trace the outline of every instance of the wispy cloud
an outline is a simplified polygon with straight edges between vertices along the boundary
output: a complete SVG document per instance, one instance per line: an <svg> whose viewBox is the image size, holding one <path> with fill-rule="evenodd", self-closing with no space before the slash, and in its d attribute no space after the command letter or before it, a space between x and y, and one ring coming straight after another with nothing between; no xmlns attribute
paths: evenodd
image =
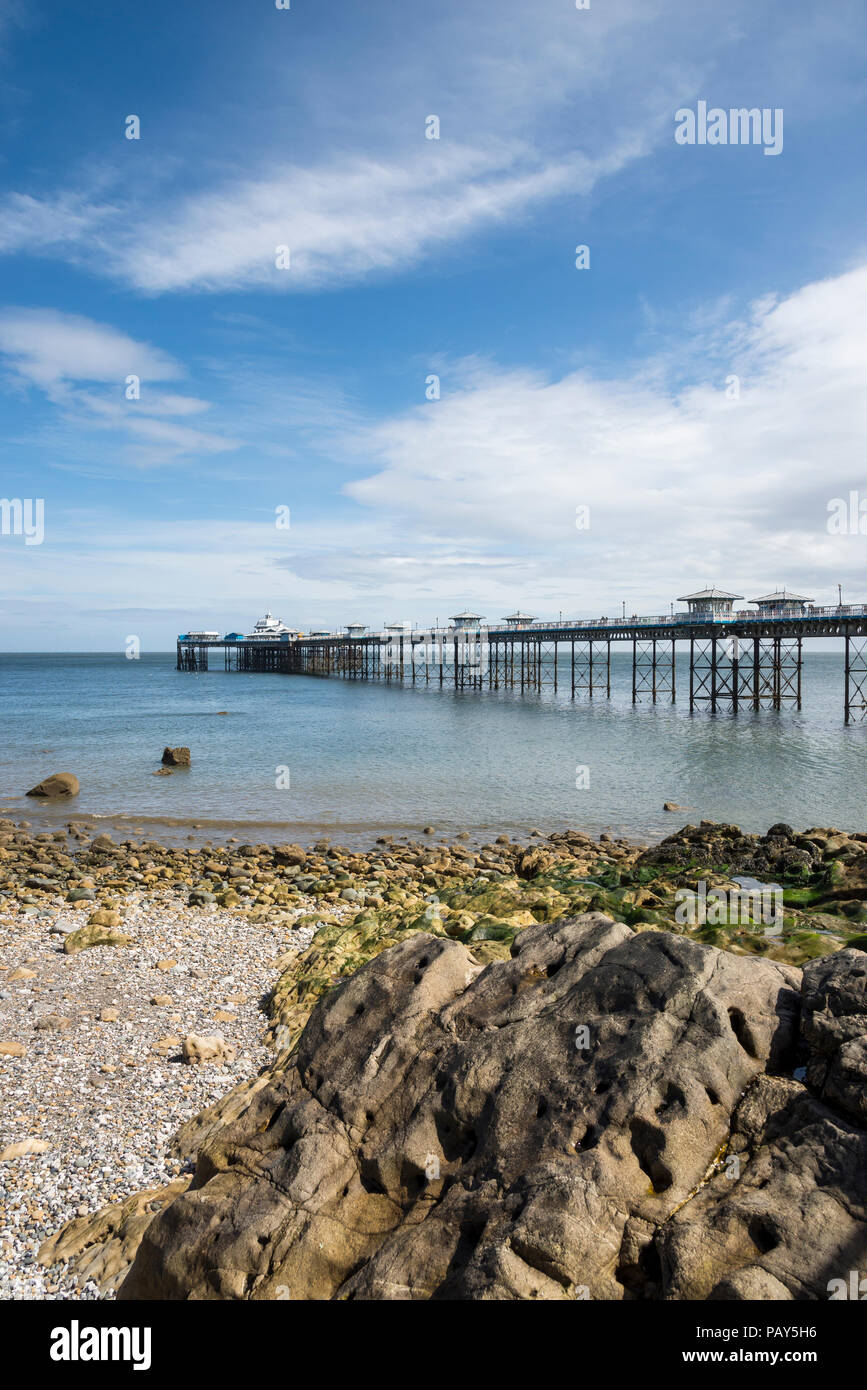
<svg viewBox="0 0 867 1390"><path fill-rule="evenodd" d="M38 388L72 425L84 430L114 431L129 442L124 457L133 466L157 466L185 456L226 452L236 447L236 441L178 423L180 418L201 414L210 408L205 400L152 388L184 377L184 369L170 355L113 328L79 316L40 309L10 308L0 311L0 357L12 380L23 386ZM128 394L127 382L136 377L138 396Z"/></svg>
<svg viewBox="0 0 867 1390"><path fill-rule="evenodd" d="M266 286L276 291L310 291L352 284L373 275L404 271L434 251L520 214L557 195L589 193L600 178L613 174L645 151L648 133L640 131L594 159L580 154L548 163L527 150L440 148L421 139L412 154L396 158L351 157L314 167L281 166L258 178L223 182L219 187L134 208L85 203L82 198L63 195L43 201L14 194L3 210L0 250L45 254L61 246L70 259L146 293L224 290ZM288 266L277 266L279 247L289 248Z"/></svg>

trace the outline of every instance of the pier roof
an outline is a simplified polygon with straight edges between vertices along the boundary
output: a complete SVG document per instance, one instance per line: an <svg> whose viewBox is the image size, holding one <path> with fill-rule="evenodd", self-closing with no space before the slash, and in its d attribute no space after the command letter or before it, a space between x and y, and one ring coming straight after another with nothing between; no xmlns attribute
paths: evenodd
<svg viewBox="0 0 867 1390"><path fill-rule="evenodd" d="M704 589L691 594L679 597L677 602L686 602L705 599L710 600L738 600L743 599L744 595L739 595L732 593L714 587Z"/></svg>
<svg viewBox="0 0 867 1390"><path fill-rule="evenodd" d="M802 603L812 603L813 599L787 591L785 588L783 590L758 598L747 601L758 604L775 603L781 604L787 602Z"/></svg>

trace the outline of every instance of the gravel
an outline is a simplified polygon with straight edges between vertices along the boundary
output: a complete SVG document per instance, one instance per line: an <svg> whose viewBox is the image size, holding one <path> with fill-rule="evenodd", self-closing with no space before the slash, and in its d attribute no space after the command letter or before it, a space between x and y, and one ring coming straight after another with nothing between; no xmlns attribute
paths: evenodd
<svg viewBox="0 0 867 1390"><path fill-rule="evenodd" d="M272 924L254 923L231 909L186 906L175 893L125 896L123 929L136 943L127 947L97 947L66 956L63 936L87 918L59 898L28 912L0 910L0 1042L18 1041L27 1048L24 1057L0 1056L0 1148L34 1137L51 1143L47 1152L0 1162L0 1299L101 1298L94 1283L79 1284L65 1266L45 1269L36 1262L40 1243L73 1217L85 1215L144 1188L163 1186L190 1168L168 1153L169 1142L179 1126L263 1066L271 1052L261 1043L266 1021L261 1005L277 977L276 957L309 944L315 928L293 926L294 916ZM232 1062L189 1065L182 1061L179 1041L190 1033L221 1034L236 1056ZM317 908L312 898L299 907L294 917ZM117 1011L117 1021L99 1021L102 1011ZM171 995L170 1006L150 1002L160 995ZM33 977L9 979L22 967ZM55 1014L51 1028L37 1023Z"/></svg>

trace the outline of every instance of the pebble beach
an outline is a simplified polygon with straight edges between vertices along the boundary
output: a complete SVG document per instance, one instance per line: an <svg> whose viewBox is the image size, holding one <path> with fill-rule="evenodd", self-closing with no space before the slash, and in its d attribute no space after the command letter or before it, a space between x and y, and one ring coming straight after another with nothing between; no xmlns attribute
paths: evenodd
<svg viewBox="0 0 867 1390"><path fill-rule="evenodd" d="M794 964L866 942L867 835L828 828L799 832L779 823L760 837L714 821L685 826L650 849L606 834L532 831L523 845L503 833L487 844L437 841L432 825L420 841L384 836L365 852L321 841L311 846L228 843L184 848L110 836L71 819L62 831L35 831L27 822L0 822L0 1299L112 1299L127 1270L148 1219L189 1180L206 1110L220 1123L257 1077L289 1056L318 1000L413 930L462 941L480 965L509 960L515 938L528 926L594 910L642 930L675 931L730 951ZM735 915L729 923L679 925L675 909L680 886L702 880L731 889L734 871L790 883L783 927L773 935Z"/></svg>
<svg viewBox="0 0 867 1390"><path fill-rule="evenodd" d="M0 1075L0 1299L102 1297L96 1285L65 1276L62 1267L47 1270L36 1261L40 1244L66 1223L145 1188L160 1188L191 1167L168 1152L168 1141L182 1123L212 1103L266 1062L262 1001L275 979L277 959L310 944L315 927L291 925L316 905L302 896L289 914L268 925L209 902L190 908L181 894L167 890L124 894L122 924L131 944L65 952L65 940L88 919L63 895L23 890L24 901L0 911ZM223 1038L226 1057L196 1065L185 1064L181 1044L188 1035ZM117 891L106 900L116 912Z"/></svg>

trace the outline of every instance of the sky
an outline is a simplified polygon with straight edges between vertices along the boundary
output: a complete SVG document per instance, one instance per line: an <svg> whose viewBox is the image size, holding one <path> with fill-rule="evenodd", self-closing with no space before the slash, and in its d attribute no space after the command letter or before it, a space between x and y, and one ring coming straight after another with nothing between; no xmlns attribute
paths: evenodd
<svg viewBox="0 0 867 1390"><path fill-rule="evenodd" d="M248 630L266 608L301 629L443 620L467 607L494 621L517 608L541 617L665 612L680 595L712 583L750 599L784 586L823 603L867 599L865 432L867 421L867 184L865 170L867 12L862 2L660 0L398 0L177 0L118 6L115 0L0 0L0 495L11 503L0 519L0 650L120 650L133 634L145 650L169 650L186 629ZM682 112L767 111L769 138L685 143Z"/></svg>

